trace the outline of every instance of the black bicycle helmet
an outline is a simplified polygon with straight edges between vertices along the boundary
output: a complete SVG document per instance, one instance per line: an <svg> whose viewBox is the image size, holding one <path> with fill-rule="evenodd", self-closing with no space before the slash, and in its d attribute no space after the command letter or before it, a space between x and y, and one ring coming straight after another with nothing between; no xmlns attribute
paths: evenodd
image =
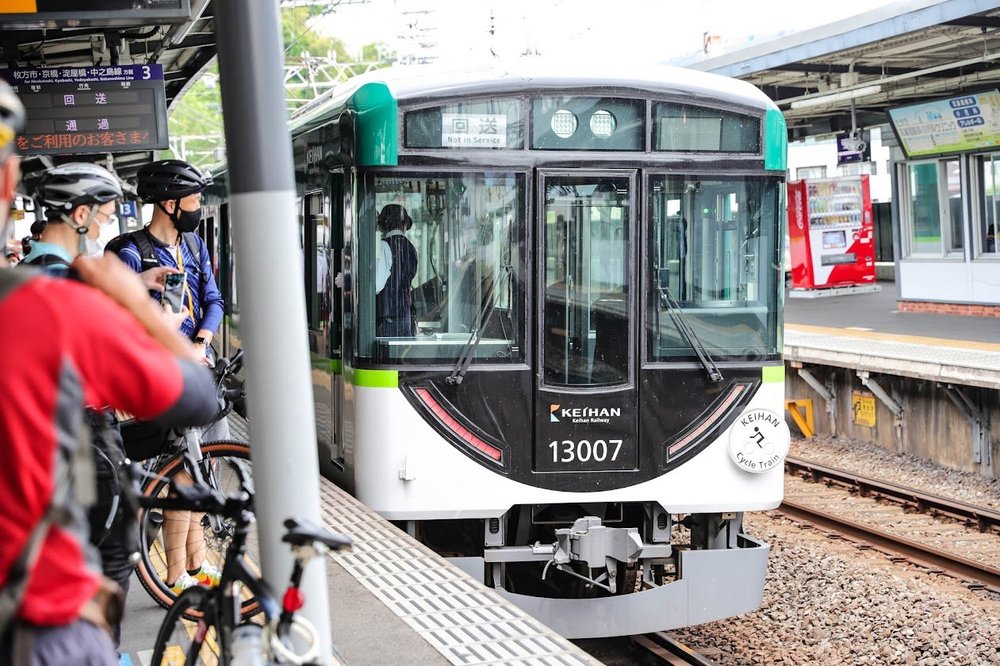
<svg viewBox="0 0 1000 666"><path fill-rule="evenodd" d="M201 191L213 183L210 174L204 173L194 166L181 160L162 160L147 164L140 168L137 175L137 194L147 203L154 203L169 200L176 200Z"/></svg>
<svg viewBox="0 0 1000 666"><path fill-rule="evenodd" d="M4 81L0 79L0 161L13 152L15 139L18 133L22 130L25 118L23 105L11 87Z"/></svg>
<svg viewBox="0 0 1000 666"><path fill-rule="evenodd" d="M47 170L40 178L35 186L35 200L44 207L46 218L57 218L72 211L76 206L92 204L103 204L123 197L121 185L117 178L105 169L97 165L89 163L74 162L61 165Z"/></svg>

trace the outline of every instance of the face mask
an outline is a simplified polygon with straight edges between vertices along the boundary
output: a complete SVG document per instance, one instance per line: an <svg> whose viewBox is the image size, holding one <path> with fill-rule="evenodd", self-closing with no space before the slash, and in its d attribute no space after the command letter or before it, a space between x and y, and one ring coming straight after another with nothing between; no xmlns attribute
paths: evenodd
<svg viewBox="0 0 1000 666"><path fill-rule="evenodd" d="M98 240L93 240L88 238L84 238L84 245L82 255L85 256L100 256L104 250L104 244Z"/></svg>
<svg viewBox="0 0 1000 666"><path fill-rule="evenodd" d="M199 226L201 219L201 207L193 211L188 211L178 208L177 214L173 219L174 225L177 230L182 233L194 232Z"/></svg>

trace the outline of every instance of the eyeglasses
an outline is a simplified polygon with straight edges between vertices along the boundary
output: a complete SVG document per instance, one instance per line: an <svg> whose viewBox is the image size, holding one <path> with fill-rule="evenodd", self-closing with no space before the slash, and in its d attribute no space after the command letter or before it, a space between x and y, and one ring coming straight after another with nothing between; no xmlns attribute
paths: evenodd
<svg viewBox="0 0 1000 666"><path fill-rule="evenodd" d="M106 213L100 210L95 211L95 216L100 215L104 217L104 222L99 222L102 224L118 223L118 216L113 213Z"/></svg>

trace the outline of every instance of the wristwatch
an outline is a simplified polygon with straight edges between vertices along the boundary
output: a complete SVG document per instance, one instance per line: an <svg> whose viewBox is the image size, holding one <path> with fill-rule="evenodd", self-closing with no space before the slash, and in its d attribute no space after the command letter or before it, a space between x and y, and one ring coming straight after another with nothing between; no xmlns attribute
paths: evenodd
<svg viewBox="0 0 1000 666"><path fill-rule="evenodd" d="M207 346L207 342L204 337L199 336L193 339L194 344L199 344Z"/></svg>

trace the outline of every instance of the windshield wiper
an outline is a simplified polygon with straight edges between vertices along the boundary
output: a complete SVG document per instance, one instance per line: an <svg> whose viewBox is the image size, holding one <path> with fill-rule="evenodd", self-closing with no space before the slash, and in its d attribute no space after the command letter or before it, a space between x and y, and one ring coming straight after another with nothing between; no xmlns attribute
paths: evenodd
<svg viewBox="0 0 1000 666"><path fill-rule="evenodd" d="M691 326L683 310L670 293L666 286L658 285L657 288L661 303L666 306L678 330L685 339L689 347L694 350L707 374L710 380L714 382L722 382L724 377Z"/></svg>
<svg viewBox="0 0 1000 666"><path fill-rule="evenodd" d="M509 263L501 266L500 272L492 283L486 295L484 303L476 318L477 323L461 352L457 363L450 374L445 380L446 384L453 385L461 384L481 340L484 331L489 324L496 309L494 301L494 295L501 280L505 278L510 279L512 270Z"/></svg>

